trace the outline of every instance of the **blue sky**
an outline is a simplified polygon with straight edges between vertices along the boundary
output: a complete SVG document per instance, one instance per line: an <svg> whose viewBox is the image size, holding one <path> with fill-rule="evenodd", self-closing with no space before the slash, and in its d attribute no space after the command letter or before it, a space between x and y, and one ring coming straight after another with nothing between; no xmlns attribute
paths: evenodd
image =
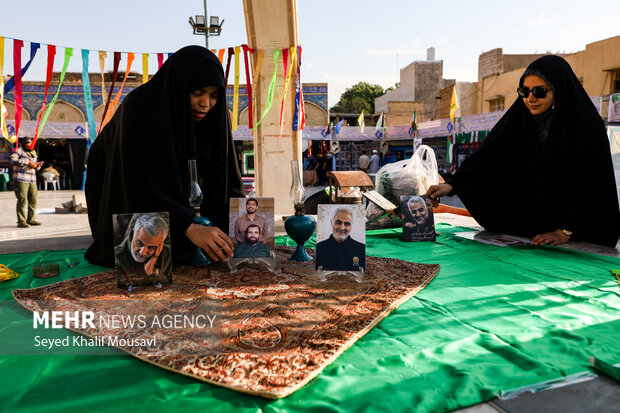
<svg viewBox="0 0 620 413"><path fill-rule="evenodd" d="M583 50L587 44L620 34L620 0L594 0L587 2L569 0L497 1L337 0L297 0L300 43L303 47L302 78L303 82L327 82L329 86L329 103L333 106L346 88L360 81L379 84L386 88L398 81L398 70L413 61L426 59L426 48L436 47L436 58L444 61L444 78L455 78L459 81L477 81L478 54L502 46L504 53L567 52ZM1 36L78 49L105 50L109 54L107 70L111 70L111 51L142 53L171 52L187 44L204 44L204 36L194 36L188 23L189 15L203 14L204 4L202 0L104 0L0 0L2 15ZM222 35L211 39L212 49L247 44L242 0L208 0L209 14L225 19ZM24 80L45 80L46 51L42 49ZM4 73L12 74L12 41L6 40ZM81 72L81 62L76 52L69 67L70 71ZM97 56L91 52L90 72L99 72ZM64 50L58 49L54 70L60 71ZM29 44L25 43L21 61L28 61ZM141 57L136 55L133 70L141 71ZM151 73L156 67L156 59L151 57ZM127 60L124 55L120 66L123 71Z"/></svg>

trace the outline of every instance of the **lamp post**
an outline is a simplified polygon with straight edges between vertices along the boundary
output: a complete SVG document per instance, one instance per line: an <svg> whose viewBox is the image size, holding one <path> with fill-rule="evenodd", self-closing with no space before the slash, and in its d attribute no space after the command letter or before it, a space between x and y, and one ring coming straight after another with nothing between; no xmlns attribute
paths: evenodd
<svg viewBox="0 0 620 413"><path fill-rule="evenodd" d="M207 7L207 0L204 0L204 15L196 15L194 21L194 18L190 16L189 19L189 23L193 30L193 35L205 35L205 44L207 49L209 49L209 36L219 36L221 32L221 28L223 24L224 20L220 22L218 16L208 16Z"/></svg>

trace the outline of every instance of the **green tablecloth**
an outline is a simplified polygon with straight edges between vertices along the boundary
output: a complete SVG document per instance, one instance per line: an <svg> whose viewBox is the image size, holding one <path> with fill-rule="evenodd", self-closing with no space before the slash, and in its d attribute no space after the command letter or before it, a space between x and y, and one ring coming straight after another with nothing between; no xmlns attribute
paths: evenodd
<svg viewBox="0 0 620 413"><path fill-rule="evenodd" d="M494 247L455 237L453 233L464 229L438 224L439 237L435 243L402 243L399 230L372 231L367 234L367 255L394 257L410 261L441 264L441 271L427 287L385 319L306 386L287 398L273 401L241 394L163 370L128 356L0 356L0 400L5 411L30 410L52 411L109 409L131 411L175 411L183 409L210 411L258 412L305 411L395 411L441 412L474 404L493 398L495 392L512 389L588 370L588 356L592 355L615 363L619 362L620 322L620 287L608 271L620 267L620 259L601 257L554 247ZM21 273L21 278L0 284L0 300L11 300L11 289L34 287L60 281L57 277L50 280L32 279L31 265L35 262L63 262L68 257L82 260L76 268L63 270L61 279L83 276L103 269L85 263L81 251L0 255L0 262ZM0 320L19 317L23 323L32 323L32 315L25 310L19 309L10 314L0 307ZM277 242L292 244L286 237L280 237Z"/></svg>

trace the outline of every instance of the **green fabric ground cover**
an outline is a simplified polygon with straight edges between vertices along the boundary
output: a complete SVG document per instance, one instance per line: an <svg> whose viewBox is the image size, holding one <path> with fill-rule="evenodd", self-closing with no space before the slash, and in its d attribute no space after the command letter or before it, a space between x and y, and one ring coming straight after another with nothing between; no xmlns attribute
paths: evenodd
<svg viewBox="0 0 620 413"><path fill-rule="evenodd" d="M620 338L620 290L609 270L620 268L620 260L551 247L495 247L455 237L454 233L465 229L441 224L436 227L440 235L435 243L403 243L399 229L367 232L367 254L424 263L439 263L442 270L428 286L381 322L306 386L287 398L273 401L245 395L197 381L150 365L128 356L0 356L0 399L7 410L145 410L214 409L218 411L267 412L294 411L448 411L490 399L499 391L512 389L588 370L588 355L617 363L617 343ZM35 287L104 270L84 262L81 251L0 255L0 262L21 273L21 278L0 284L0 300L11 300L11 289ZM81 260L76 268L62 270L61 275L48 280L32 279L32 264L38 262L64 262L66 257ZM18 309L10 315L0 308L0 320L12 319L14 323L33 323L29 311ZM289 238L279 237L277 244L294 245ZM0 337L6 329L0 321ZM306 246L315 245L312 238Z"/></svg>

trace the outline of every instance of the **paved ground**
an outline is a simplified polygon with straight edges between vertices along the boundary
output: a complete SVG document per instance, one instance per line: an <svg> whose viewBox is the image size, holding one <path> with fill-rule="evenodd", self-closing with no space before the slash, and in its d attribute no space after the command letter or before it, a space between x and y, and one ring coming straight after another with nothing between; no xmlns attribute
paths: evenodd
<svg viewBox="0 0 620 413"><path fill-rule="evenodd" d="M72 199L73 194L83 194L82 191L48 191L39 191L37 219L43 225L24 229L16 227L15 204L16 200L13 192L0 192L0 253L11 253L50 250L81 249L88 247L92 239L89 228L87 214L55 214L54 208ZM502 412L517 413L550 412L576 413L587 412L620 412L620 385L604 376L594 379L566 385L561 387L535 393L525 392L517 397L507 400L496 399L458 411L460 413L493 413ZM479 228L474 219L450 214L435 214L436 222L445 222L456 225L474 228ZM599 247L578 243L569 243L568 248L604 255L620 256L617 249ZM282 215L276 215L276 235L284 234ZM308 188L308 196L322 189L318 187ZM458 205L455 201L450 204Z"/></svg>

